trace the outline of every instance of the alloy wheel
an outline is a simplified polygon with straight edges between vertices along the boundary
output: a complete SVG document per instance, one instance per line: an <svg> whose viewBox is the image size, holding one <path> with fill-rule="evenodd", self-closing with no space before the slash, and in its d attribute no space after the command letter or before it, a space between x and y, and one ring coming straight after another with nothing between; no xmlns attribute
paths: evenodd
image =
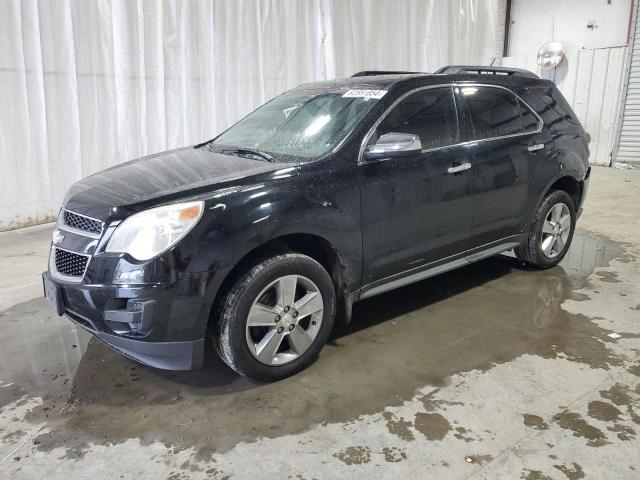
<svg viewBox="0 0 640 480"><path fill-rule="evenodd" d="M309 279L300 275L286 275L271 282L254 300L248 314L246 324L246 342L253 356L261 363L274 366L290 363L302 355L308 350L319 333L323 316L324 304L319 288Z"/></svg>
<svg viewBox="0 0 640 480"><path fill-rule="evenodd" d="M547 258L554 258L562 253L568 240L571 229L571 216L570 211L566 204L562 203L556 203L548 213L543 223L541 239L541 247L542 251Z"/></svg>

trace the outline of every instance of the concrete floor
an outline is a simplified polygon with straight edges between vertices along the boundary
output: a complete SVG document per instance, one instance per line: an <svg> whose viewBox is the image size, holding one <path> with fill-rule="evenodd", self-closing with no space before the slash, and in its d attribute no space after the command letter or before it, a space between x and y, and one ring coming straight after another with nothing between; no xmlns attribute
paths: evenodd
<svg viewBox="0 0 640 480"><path fill-rule="evenodd" d="M509 257L494 258L358 304L351 327L337 333L311 369L277 384L258 384L236 376L213 355L204 371L179 373L150 369L118 355L64 319L55 317L41 296L39 273L45 268L51 225L0 234L0 478L184 479L441 478L577 479L582 478L640 479L640 171L594 168L588 201L569 255L561 266L547 271L523 271Z"/></svg>

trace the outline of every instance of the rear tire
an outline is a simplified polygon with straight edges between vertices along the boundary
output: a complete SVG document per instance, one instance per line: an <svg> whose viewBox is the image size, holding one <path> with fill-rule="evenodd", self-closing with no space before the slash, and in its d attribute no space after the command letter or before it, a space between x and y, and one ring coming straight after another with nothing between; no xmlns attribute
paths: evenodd
<svg viewBox="0 0 640 480"><path fill-rule="evenodd" d="M336 303L334 287L329 274L318 262L307 256L295 253L276 255L262 260L242 275L225 295L218 310L218 322L213 334L213 343L222 360L239 374L261 381L275 381L292 375L304 369L313 362L328 339L335 320Z"/></svg>
<svg viewBox="0 0 640 480"><path fill-rule="evenodd" d="M516 258L525 263L543 269L550 268L558 264L565 256L570 246L574 234L576 218L576 212L573 200L569 194L562 190L556 190L549 193L543 200L536 212L525 242L515 249Z"/></svg>

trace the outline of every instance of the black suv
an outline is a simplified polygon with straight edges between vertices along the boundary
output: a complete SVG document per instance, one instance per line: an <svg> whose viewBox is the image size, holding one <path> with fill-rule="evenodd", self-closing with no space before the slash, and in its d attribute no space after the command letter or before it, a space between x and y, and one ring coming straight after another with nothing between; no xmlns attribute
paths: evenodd
<svg viewBox="0 0 640 480"><path fill-rule="evenodd" d="M311 363L329 337L336 318L349 322L352 303L512 249L521 261L544 269L556 265L567 252L587 189L589 174L589 137L554 84L527 71L488 67L448 66L433 74L390 72L362 72L348 79L305 84L276 97L212 140L202 144L144 157L97 173L73 185L65 198L53 237L48 271L43 274L46 294L59 315L63 314L121 353L146 364L165 369L192 369L202 364L206 344L212 343L224 361L238 373L260 380L275 380L296 373Z"/></svg>

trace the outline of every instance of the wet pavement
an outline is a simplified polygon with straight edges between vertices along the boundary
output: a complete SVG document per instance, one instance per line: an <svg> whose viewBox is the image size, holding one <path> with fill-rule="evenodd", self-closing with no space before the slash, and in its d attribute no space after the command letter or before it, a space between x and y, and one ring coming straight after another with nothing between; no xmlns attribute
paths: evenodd
<svg viewBox="0 0 640 480"><path fill-rule="evenodd" d="M615 368L630 368L631 376L640 374L640 366L629 366L631 350L614 346L627 339L640 348L639 331L622 331L615 322L562 307L567 302L578 305L589 302L602 286L620 287L630 280L607 268L611 263L635 265L637 261L626 245L593 235L576 234L569 254L559 267L544 271L522 269L512 257L500 256L356 304L352 325L337 331L316 362L302 373L278 383L259 384L237 376L212 354L204 370L196 372L166 372L143 366L117 354L63 318L57 318L42 298L27 301L0 313L0 462L0 478L5 471L14 479L38 471L53 478L58 470L45 459L83 465L99 447L114 449L135 443L133 458L162 466L162 478L224 478L232 469L218 469L228 452L231 459L241 445L259 454L265 442L280 440L291 447L312 446L319 428L333 428L330 438L350 430L377 427L372 435L381 442L378 451L367 445L349 445L342 449L314 448L313 453L348 470L369 465L378 457L383 464L409 464L412 459L404 444L481 444L510 439L511 421L480 432L453 419L446 411L458 408L467 416L476 417L488 403L493 411L524 393L507 389L498 397L477 392L484 406L466 407L459 393L447 400L439 398L444 391L469 382L465 374L477 379L501 367L511 368L523 359L573 364L582 372L597 371L607 375ZM590 402L583 416L559 402L550 418L536 414L537 395L545 389L528 383L525 405L531 412L517 415L517 428L534 433L548 431L550 423L594 448L611 444L612 440L635 441L640 424L640 387L623 383ZM465 475L491 463L501 452L484 453L480 446L459 459ZM436 453L421 468L458 472ZM580 478L581 464L568 464L554 470L562 478ZM524 478L552 478L535 469L519 469ZM579 382L565 393L578 397L587 386ZM250 478L251 468L238 469L234 478ZM594 427L592 418L607 424L610 430ZM400 413L417 405L419 410L403 417ZM640 315L640 305L628 314L637 320ZM640 459L634 458L629 466L640 468ZM13 451L22 441L25 446L17 453ZM289 465L286 455L278 460Z"/></svg>

